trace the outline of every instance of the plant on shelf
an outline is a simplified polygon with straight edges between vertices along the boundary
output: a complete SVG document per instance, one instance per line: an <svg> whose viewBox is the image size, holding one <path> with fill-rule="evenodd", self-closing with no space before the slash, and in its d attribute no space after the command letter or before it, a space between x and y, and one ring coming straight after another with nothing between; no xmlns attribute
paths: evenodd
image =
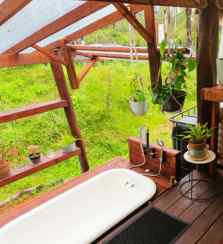
<svg viewBox="0 0 223 244"><path fill-rule="evenodd" d="M197 124L196 126L190 125L189 124L188 129L183 137L183 139L187 140L188 142L188 147L189 155L195 160L201 160L205 159L208 155L208 150L207 139L211 137L213 132L213 129L208 127L207 123L203 124Z"/></svg>
<svg viewBox="0 0 223 244"><path fill-rule="evenodd" d="M75 138L69 135L65 134L63 137L62 142L64 146L63 149L64 152L70 152L75 150L76 146L75 142Z"/></svg>
<svg viewBox="0 0 223 244"><path fill-rule="evenodd" d="M2 179L10 176L11 170L10 164L8 160L6 160L6 152L4 147L3 149L3 145L0 151L0 179Z"/></svg>
<svg viewBox="0 0 223 244"><path fill-rule="evenodd" d="M186 57L182 50L177 47L177 45L173 48L169 49L169 51L165 53L166 47L166 42L162 42L160 46L160 50L162 61L166 61L169 65L169 71L167 76L164 80L164 82L154 89L153 94L153 102L161 105L163 111L170 112L174 112L180 110L182 110L184 103L186 95L186 90L185 92L186 84L186 79L188 74L195 69L196 65L195 60L191 57Z"/></svg>
<svg viewBox="0 0 223 244"><path fill-rule="evenodd" d="M27 147L28 151L28 156L30 160L33 164L38 164L40 161L41 155L40 150L40 146L38 145L31 145Z"/></svg>
<svg viewBox="0 0 223 244"><path fill-rule="evenodd" d="M131 109L133 113L140 116L144 115L147 111L148 107L146 99L145 89L144 86L144 82L143 78L139 75L135 74L134 77L131 82L131 97L129 102L130 106Z"/></svg>

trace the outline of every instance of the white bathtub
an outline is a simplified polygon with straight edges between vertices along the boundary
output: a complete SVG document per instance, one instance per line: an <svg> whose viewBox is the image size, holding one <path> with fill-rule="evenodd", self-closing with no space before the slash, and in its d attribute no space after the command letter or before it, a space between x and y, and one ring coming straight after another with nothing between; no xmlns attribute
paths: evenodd
<svg viewBox="0 0 223 244"><path fill-rule="evenodd" d="M113 169L100 174L83 183L78 186L71 189L14 220L0 229L0 244L88 244L95 240L100 236L135 210L152 198L156 191L156 186L153 181L130 170L124 169Z"/></svg>

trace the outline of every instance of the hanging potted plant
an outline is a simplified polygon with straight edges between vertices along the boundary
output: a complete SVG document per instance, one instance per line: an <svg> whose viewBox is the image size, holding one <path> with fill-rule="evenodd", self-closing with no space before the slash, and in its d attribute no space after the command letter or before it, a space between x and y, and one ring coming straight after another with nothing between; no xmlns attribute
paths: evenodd
<svg viewBox="0 0 223 244"><path fill-rule="evenodd" d="M3 150L1 150L0 155L0 179L2 179L10 176L11 170L9 160L8 162L5 158L6 154L5 156L5 151Z"/></svg>
<svg viewBox="0 0 223 244"><path fill-rule="evenodd" d="M189 142L187 147L188 147L189 154L192 159L197 160L203 160L207 158L208 154L208 148L207 139L211 137L212 135L213 129L208 128L208 127L207 123L203 124L197 124L196 126L190 125L189 124L188 129L183 137L183 138Z"/></svg>
<svg viewBox="0 0 223 244"><path fill-rule="evenodd" d="M143 83L143 79L141 76L137 75L136 74L131 83L131 86L132 94L129 102L130 106L132 112L137 115L140 116L144 115L147 112L148 108L147 102L146 100L145 89Z"/></svg>
<svg viewBox="0 0 223 244"><path fill-rule="evenodd" d="M30 145L28 148L28 156L30 160L33 164L38 164L40 162L41 156L40 149L39 145Z"/></svg>
<svg viewBox="0 0 223 244"><path fill-rule="evenodd" d="M186 78L189 72L193 71L195 69L196 65L195 61L190 56L188 59L180 49L176 48L171 49L171 52L164 53L164 51L162 52L160 47L161 58L169 63L169 71L164 83L155 88L153 92L153 102L161 105L162 111L169 112L174 112L182 110L186 96ZM165 50L166 45L163 44L161 49Z"/></svg>

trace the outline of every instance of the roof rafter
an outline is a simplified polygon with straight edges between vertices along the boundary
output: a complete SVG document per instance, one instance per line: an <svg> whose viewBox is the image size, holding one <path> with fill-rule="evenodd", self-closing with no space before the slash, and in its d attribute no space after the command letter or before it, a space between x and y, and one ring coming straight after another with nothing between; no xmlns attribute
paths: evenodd
<svg viewBox="0 0 223 244"><path fill-rule="evenodd" d="M118 10L128 21L139 33L144 38L146 42L154 44L153 43L153 38L152 36L144 27L136 18L132 13L132 12L128 10L128 9L124 4L120 3L113 3L113 4Z"/></svg>
<svg viewBox="0 0 223 244"><path fill-rule="evenodd" d="M109 25L119 21L123 19L123 15L118 11L108 15L81 29L65 37L64 39L68 42L78 39L83 36L88 35L96 31ZM144 5L133 5L131 9L133 13L136 13L141 11L146 8L145 7ZM46 46L45 47L49 49L53 49L59 47L60 47L61 43L60 40L58 40Z"/></svg>
<svg viewBox="0 0 223 244"><path fill-rule="evenodd" d="M25 7L25 6L31 2L31 0L4 0L0 5L0 25L1 25L5 22L10 18L15 15L18 11Z"/></svg>
<svg viewBox="0 0 223 244"><path fill-rule="evenodd" d="M98 0L96 1L110 2L108 3L117 2L121 3L138 4L150 5L165 6L181 7L192 8L203 8L207 6L207 0ZM88 0L90 2L95 0Z"/></svg>
<svg viewBox="0 0 223 244"><path fill-rule="evenodd" d="M59 18L53 22L45 26L30 36L26 38L22 41L18 43L14 46L5 51L3 54L13 54L18 53L29 47L30 47L35 44L53 34L80 20L84 17L93 13L96 11L105 7L109 4L107 3L95 3L87 2L76 8L70 11L70 12Z"/></svg>

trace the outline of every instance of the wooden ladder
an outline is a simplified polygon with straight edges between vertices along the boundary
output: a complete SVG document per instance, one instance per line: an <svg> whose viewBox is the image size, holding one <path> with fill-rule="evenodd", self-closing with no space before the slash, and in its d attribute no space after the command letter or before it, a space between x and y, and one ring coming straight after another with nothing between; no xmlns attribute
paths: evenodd
<svg viewBox="0 0 223 244"><path fill-rule="evenodd" d="M31 164L25 165L24 167L16 169L12 171L10 176L2 179L0 179L0 187L25 177L41 170L47 168L67 159L74 156L79 156L82 172L86 172L89 168L88 162L85 150L85 146L83 140L81 136L80 130L77 125L76 115L74 109L71 98L69 93L64 74L62 64L54 60L51 60L51 65L52 71L60 97L60 99L46 103L36 104L12 111L0 113L0 123L4 123L15 120L31 116L42 113L47 112L51 110L63 108L65 112L66 118L72 135L76 140L76 149L69 152L65 152L61 150L49 156L41 156L41 162L35 165Z"/></svg>

